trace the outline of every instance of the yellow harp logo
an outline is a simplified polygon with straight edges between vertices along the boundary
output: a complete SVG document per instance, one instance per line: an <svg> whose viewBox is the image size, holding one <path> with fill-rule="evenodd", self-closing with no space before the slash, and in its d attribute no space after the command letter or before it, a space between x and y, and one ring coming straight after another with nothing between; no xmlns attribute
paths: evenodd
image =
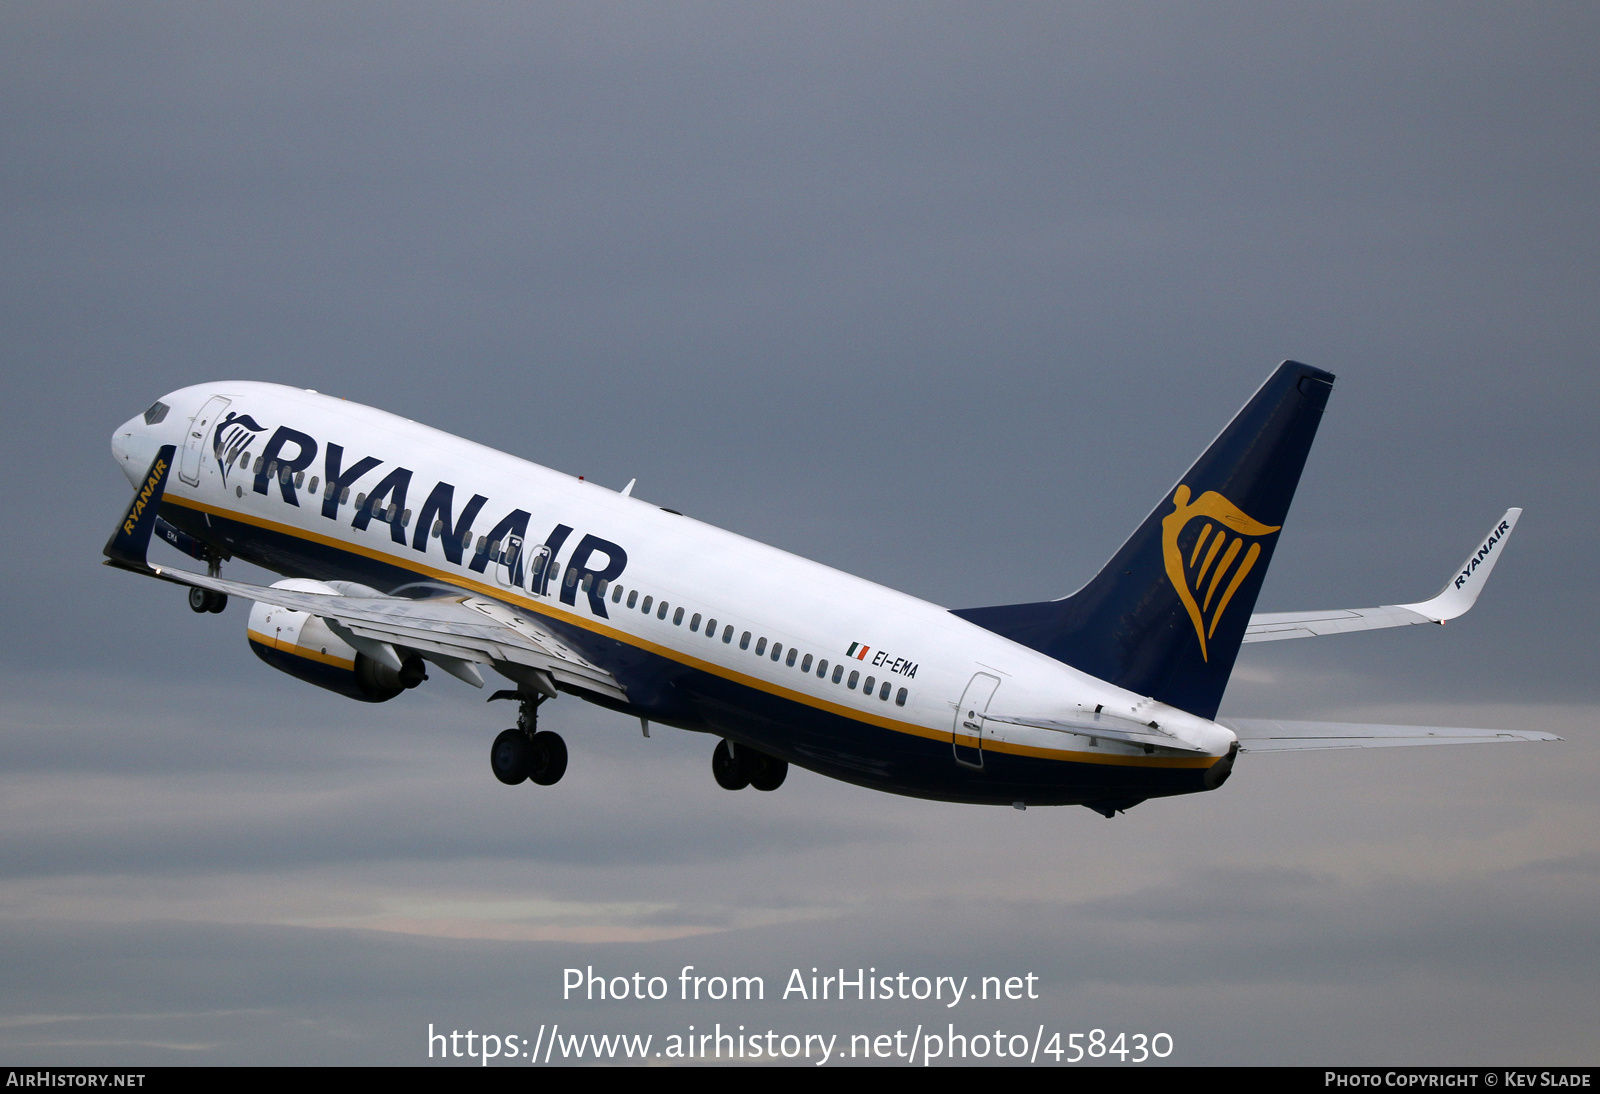
<svg viewBox="0 0 1600 1094"><path fill-rule="evenodd" d="M1216 491L1206 491L1190 505L1191 490L1187 485L1179 485L1173 497L1174 511L1162 519L1162 543L1166 572L1193 622L1204 660L1209 660L1207 643L1233 596L1260 557L1261 544L1246 540L1276 532L1282 526L1268 526L1254 520ZM1202 522L1191 542L1187 531L1192 521Z"/></svg>

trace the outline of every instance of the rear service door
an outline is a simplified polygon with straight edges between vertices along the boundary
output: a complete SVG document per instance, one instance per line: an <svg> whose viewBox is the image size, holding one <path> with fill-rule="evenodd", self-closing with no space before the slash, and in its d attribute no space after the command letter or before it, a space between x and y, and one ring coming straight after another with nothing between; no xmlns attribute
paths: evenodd
<svg viewBox="0 0 1600 1094"><path fill-rule="evenodd" d="M984 713L1000 683L997 677L984 673L978 673L972 678L964 692L952 726L952 745L956 762L973 768L983 768L982 742Z"/></svg>

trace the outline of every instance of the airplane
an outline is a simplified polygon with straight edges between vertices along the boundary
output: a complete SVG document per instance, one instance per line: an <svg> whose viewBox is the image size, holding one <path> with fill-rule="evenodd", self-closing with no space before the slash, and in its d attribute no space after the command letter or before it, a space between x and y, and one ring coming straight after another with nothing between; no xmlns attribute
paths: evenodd
<svg viewBox="0 0 1600 1094"><path fill-rule="evenodd" d="M491 743L491 772L504 784L556 784L568 765L564 739L537 724L540 705L563 692L653 724L713 735L712 776L723 789L777 790L791 764L863 787L933 800L996 805L1081 805L1109 818L1148 799L1215 790L1228 780L1240 754L1332 748L1561 739L1543 732L1217 718L1241 644L1453 620L1474 605L1522 511L1509 508L1433 599L1378 608L1251 614L1335 378L1325 370L1283 361L1095 577L1071 596L1040 602L949 610L711 526L619 491L573 477L385 412L308 390L249 381L193 385L166 395L114 431L112 453L137 492L104 550L107 564L185 586L194 612L220 613L232 597L250 601L248 644L271 667L359 702L388 702L427 679L430 666L481 689L490 671L512 684L489 697L517 702L518 720ZM237 557L286 576L269 587L222 579L221 564ZM153 536L206 566L203 574L147 560Z"/></svg>

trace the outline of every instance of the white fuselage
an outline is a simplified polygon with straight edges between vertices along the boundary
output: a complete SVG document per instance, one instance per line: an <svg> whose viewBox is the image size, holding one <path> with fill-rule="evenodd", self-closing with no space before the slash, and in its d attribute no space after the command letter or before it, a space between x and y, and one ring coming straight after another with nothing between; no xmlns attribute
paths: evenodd
<svg viewBox="0 0 1600 1094"><path fill-rule="evenodd" d="M404 595L406 584L425 583L486 595L558 627L596 663L607 664L628 689L634 714L702 729L659 691L682 672L724 688L717 703L748 693L769 722L771 700L861 727L865 740L887 740L867 728L940 744L949 756L953 738L992 755L1119 769L1202 769L1229 751L1235 736L1214 723L1118 688L952 615L946 609L581 480L385 412L309 391L254 381L193 386L161 397L170 410L157 425L136 417L117 430L112 447L126 475L137 482L161 444L176 444L179 462L167 485L162 513L226 551L295 577L356 580ZM1205 751L1205 757L1162 756L1130 743L980 718L982 736L963 730L962 698L980 675L996 681L986 709L1043 720L1095 710L1143 724L1154 721ZM812 759L802 746L787 758L845 778L835 762ZM603 582L595 579L606 566L619 571ZM969 796L935 789L929 797ZM377 461L351 479L366 458ZM935 749L921 762L941 763Z"/></svg>

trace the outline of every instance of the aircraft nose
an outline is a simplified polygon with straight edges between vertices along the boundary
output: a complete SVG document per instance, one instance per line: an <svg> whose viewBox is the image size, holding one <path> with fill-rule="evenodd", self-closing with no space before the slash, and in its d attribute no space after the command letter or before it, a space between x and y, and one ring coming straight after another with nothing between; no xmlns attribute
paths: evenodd
<svg viewBox="0 0 1600 1094"><path fill-rule="evenodd" d="M119 462L126 462L129 458L128 440L131 436L131 422L123 425L114 431L111 440L111 448L114 458Z"/></svg>
<svg viewBox="0 0 1600 1094"><path fill-rule="evenodd" d="M118 426L111 437L111 450L118 466L131 483L138 485L154 456L157 447L141 415L137 416Z"/></svg>

